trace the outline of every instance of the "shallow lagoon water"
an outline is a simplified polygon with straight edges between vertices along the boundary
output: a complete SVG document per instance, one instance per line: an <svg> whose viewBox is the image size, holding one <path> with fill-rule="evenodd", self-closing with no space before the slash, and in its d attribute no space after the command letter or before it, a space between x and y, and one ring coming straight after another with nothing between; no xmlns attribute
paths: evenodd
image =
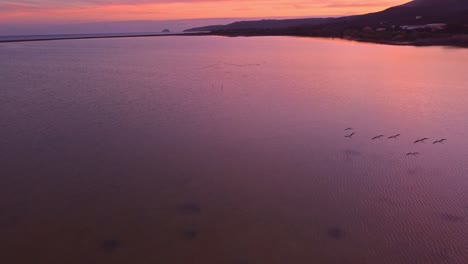
<svg viewBox="0 0 468 264"><path fill-rule="evenodd" d="M423 48L379 45L324 39L279 37L234 38L213 37L160 37L156 38L81 40L0 44L0 235L0 257L12 263L325 263L361 264L366 263L466 263L468 228L468 74L468 50L438 47ZM351 138L345 138L347 126L357 133ZM412 143L423 136L431 139L425 143ZM444 144L431 144L435 139L448 138ZM393 134L402 134L398 139L386 139ZM406 156L407 152L420 152L418 156ZM385 138L370 140L381 133Z"/></svg>

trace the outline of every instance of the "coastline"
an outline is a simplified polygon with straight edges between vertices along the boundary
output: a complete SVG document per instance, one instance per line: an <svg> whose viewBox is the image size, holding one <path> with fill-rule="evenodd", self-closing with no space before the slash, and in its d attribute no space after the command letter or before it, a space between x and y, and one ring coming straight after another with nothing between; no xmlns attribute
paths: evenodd
<svg viewBox="0 0 468 264"><path fill-rule="evenodd" d="M460 38L456 36L446 38L439 38L419 39L412 41L404 41L384 40L380 40L360 38L341 38L344 39L360 42L382 44L386 45L403 46L426 47L443 47L464 48L468 48L468 36L464 36Z"/></svg>
<svg viewBox="0 0 468 264"><path fill-rule="evenodd" d="M71 36L67 37L63 36L51 37L45 37L18 39L12 39L0 40L0 43L36 42L43 41L72 40L101 39L124 38L158 37L179 36L212 36L235 37L251 37L274 36L304 37L315 38L320 38L339 39L366 43L370 43L399 46L406 46L425 47L434 46L449 47L468 48L468 35L457 35L440 38L432 38L418 39L410 41L398 41L387 39L357 38L359 37L326 36L314 35L290 34L253 34L237 32L233 33L205 32L195 32L193 33L158 34L139 34L119 35Z"/></svg>
<svg viewBox="0 0 468 264"><path fill-rule="evenodd" d="M316 35L294 34L248 34L236 33L232 34L214 33L210 33L206 35L222 36L229 37L249 37L272 36L282 36L299 37L320 38L337 39L368 43L369 43L398 46L430 47L433 46L445 47L468 48L468 35L452 35L441 37L423 38L411 40L397 40L381 38L367 38L347 36L323 35Z"/></svg>

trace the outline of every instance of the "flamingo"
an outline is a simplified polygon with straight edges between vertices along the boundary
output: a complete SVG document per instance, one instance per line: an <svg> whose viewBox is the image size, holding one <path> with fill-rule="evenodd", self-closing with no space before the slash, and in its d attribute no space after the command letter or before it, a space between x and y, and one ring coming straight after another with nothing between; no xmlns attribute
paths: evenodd
<svg viewBox="0 0 468 264"><path fill-rule="evenodd" d="M448 139L440 139L442 140L438 140L433 143L434 144L438 144L436 143L444 144L442 143Z"/></svg>
<svg viewBox="0 0 468 264"><path fill-rule="evenodd" d="M372 140L379 139L383 137L385 135L380 135L373 137Z"/></svg>
<svg viewBox="0 0 468 264"><path fill-rule="evenodd" d="M423 138L418 140L417 140L413 143L415 144L420 142L425 143L425 141L429 139L430 138Z"/></svg>

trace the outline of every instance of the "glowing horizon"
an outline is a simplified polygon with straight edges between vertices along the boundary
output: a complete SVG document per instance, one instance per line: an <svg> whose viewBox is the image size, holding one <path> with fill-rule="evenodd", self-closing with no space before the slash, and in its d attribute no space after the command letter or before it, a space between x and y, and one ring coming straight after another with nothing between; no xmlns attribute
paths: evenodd
<svg viewBox="0 0 468 264"><path fill-rule="evenodd" d="M161 0L157 1L145 0L132 1L128 0L117 0L113 1L101 0L74 0L65 2L58 0L0 0L0 22L7 23L68 22L88 22L111 21L140 20L160 20L206 18L239 17L247 18L252 17L278 17L337 16L366 13L382 10L391 6L402 4L410 0L387 0L378 2L367 0L336 0L332 1L318 0L305 1L301 0L215 0Z"/></svg>

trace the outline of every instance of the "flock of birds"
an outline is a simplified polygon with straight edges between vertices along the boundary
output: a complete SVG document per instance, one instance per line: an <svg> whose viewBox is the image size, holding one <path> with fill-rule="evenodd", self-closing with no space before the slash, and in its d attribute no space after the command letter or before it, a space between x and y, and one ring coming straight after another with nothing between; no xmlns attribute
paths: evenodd
<svg viewBox="0 0 468 264"><path fill-rule="evenodd" d="M425 143L430 138L422 138L415 141L414 140L414 144L421 143ZM444 138L442 139L436 140L432 143L435 144L443 144L443 143L448 140ZM375 140L384 138L386 136L384 135L378 135L370 139L373 140ZM401 136L401 134L398 134L390 136L386 139L396 139ZM416 156L420 154L419 152L410 152L405 155L409 156ZM356 133L357 132L353 132L344 136L347 138L352 138ZM354 129L352 128L346 128L345 131L351 131Z"/></svg>

